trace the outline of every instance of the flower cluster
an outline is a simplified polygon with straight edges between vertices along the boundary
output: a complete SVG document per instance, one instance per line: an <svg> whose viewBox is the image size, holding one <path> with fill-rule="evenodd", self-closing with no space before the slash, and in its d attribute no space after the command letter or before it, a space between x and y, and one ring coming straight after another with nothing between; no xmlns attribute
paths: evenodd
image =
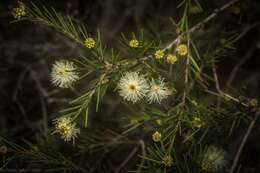
<svg viewBox="0 0 260 173"><path fill-rule="evenodd" d="M163 79L159 78L156 82L153 78L151 82L147 82L147 81L143 75L141 75L137 72L127 72L126 74L122 76L119 82L118 87L120 96L122 96L125 100L130 101L134 103L146 97L148 102L151 103L161 103L162 100L168 97L171 93L169 89L164 85L166 85L163 80Z"/></svg>
<svg viewBox="0 0 260 173"><path fill-rule="evenodd" d="M79 76L76 70L76 67L73 62L61 60L57 61L53 64L51 75L51 82L56 86L58 86L62 88L67 88L71 87L74 82L76 82L79 78Z"/></svg>
<svg viewBox="0 0 260 173"><path fill-rule="evenodd" d="M201 166L202 169L207 172L215 172L222 171L225 166L226 166L227 162L227 160L225 158L225 151L219 148L217 148L213 146L209 146L206 150L202 157Z"/></svg>
<svg viewBox="0 0 260 173"><path fill-rule="evenodd" d="M19 2L18 3L18 7L12 9L12 14L14 18L20 20L18 19L22 19L20 18L26 15L25 7L23 3Z"/></svg>
<svg viewBox="0 0 260 173"><path fill-rule="evenodd" d="M75 139L80 132L80 129L76 128L76 123L73 123L71 119L72 118L62 117L55 120L54 121L55 128L54 133L58 133L64 141L68 142Z"/></svg>
<svg viewBox="0 0 260 173"><path fill-rule="evenodd" d="M156 51L155 51L154 55L155 59L163 59L165 56L166 58L167 63L172 64L176 63L178 59L177 56L177 55L182 56L184 56L188 54L188 47L184 44L180 44L176 46L175 53L177 54L166 54L166 57L165 55L165 51L160 49Z"/></svg>

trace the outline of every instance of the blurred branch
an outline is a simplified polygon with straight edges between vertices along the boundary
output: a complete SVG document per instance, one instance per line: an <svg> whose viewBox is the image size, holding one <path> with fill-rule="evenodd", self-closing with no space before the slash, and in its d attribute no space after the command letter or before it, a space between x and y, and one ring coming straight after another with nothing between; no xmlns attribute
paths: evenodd
<svg viewBox="0 0 260 173"><path fill-rule="evenodd" d="M246 143L249 136L250 135L253 128L259 115L259 110L256 110L254 118L251 122L245 134L241 143L237 152L234 161L233 159L233 163L229 172L230 173L234 173L236 167L239 160L241 154L243 150L245 143Z"/></svg>

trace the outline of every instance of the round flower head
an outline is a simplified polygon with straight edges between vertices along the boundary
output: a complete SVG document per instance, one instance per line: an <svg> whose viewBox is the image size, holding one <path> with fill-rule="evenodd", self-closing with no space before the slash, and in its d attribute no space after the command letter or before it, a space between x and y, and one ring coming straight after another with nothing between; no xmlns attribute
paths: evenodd
<svg viewBox="0 0 260 173"><path fill-rule="evenodd" d="M176 55L170 54L169 54L166 59L169 64L174 64L177 60L177 59Z"/></svg>
<svg viewBox="0 0 260 173"><path fill-rule="evenodd" d="M22 2L18 2L19 6L15 8L12 9L12 14L14 18L19 20L20 18L26 15L25 8L24 4Z"/></svg>
<svg viewBox="0 0 260 173"><path fill-rule="evenodd" d="M173 159L171 155L165 155L163 158L163 163L165 166L166 167L172 167L173 165Z"/></svg>
<svg viewBox="0 0 260 173"><path fill-rule="evenodd" d="M139 44L138 40L134 39L129 42L129 46L133 48L137 48L139 45Z"/></svg>
<svg viewBox="0 0 260 173"><path fill-rule="evenodd" d="M58 133L64 141L68 142L72 140L74 141L77 136L80 132L81 131L77 128L76 127L76 123L73 123L71 119L72 118L62 117L55 120L54 121L55 128L54 133Z"/></svg>
<svg viewBox="0 0 260 173"><path fill-rule="evenodd" d="M186 45L185 44L181 44L177 46L176 51L179 55L184 56L188 53L188 49Z"/></svg>
<svg viewBox="0 0 260 173"><path fill-rule="evenodd" d="M225 167L227 163L227 160L225 158L225 154L226 154L224 150L217 148L213 146L209 146L206 150L202 157L201 166L204 171L211 172L215 172L222 171Z"/></svg>
<svg viewBox="0 0 260 173"><path fill-rule="evenodd" d="M90 38L86 38L86 40L84 42L85 47L90 48L88 49L94 48L95 44L95 40L93 38L89 37Z"/></svg>
<svg viewBox="0 0 260 173"><path fill-rule="evenodd" d="M125 100L130 101L134 103L143 98L147 92L148 88L148 85L144 77L137 72L128 72L123 76L122 76L120 80L118 85L120 97L121 95Z"/></svg>
<svg viewBox="0 0 260 173"><path fill-rule="evenodd" d="M152 138L154 142L159 142L161 139L161 133L157 131L153 133Z"/></svg>
<svg viewBox="0 0 260 173"><path fill-rule="evenodd" d="M162 50L157 50L154 54L155 58L158 59L162 59L164 56L164 51Z"/></svg>
<svg viewBox="0 0 260 173"><path fill-rule="evenodd" d="M78 73L76 72L76 68L73 62L66 61L60 60L61 61L56 61L53 65L51 75L51 79L52 83L56 86L58 86L62 88L69 88L73 83L79 79Z"/></svg>
<svg viewBox="0 0 260 173"><path fill-rule="evenodd" d="M163 79L158 79L160 80L156 81L153 79L152 80L150 83L150 90L148 91L147 98L149 103L161 103L162 100L166 98L170 95L169 89L166 87L164 82Z"/></svg>

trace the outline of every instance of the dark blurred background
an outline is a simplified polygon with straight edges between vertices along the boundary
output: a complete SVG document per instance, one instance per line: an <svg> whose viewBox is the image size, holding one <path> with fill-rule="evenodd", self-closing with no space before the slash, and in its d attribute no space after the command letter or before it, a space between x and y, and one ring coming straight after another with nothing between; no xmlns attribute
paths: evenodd
<svg viewBox="0 0 260 173"><path fill-rule="evenodd" d="M79 56L83 51L81 47L48 27L28 22L9 23L13 20L10 12L17 2L12 0L0 0L0 134L13 140L18 141L22 139L32 140L36 134L43 134L48 132L48 126L50 126L50 121L61 106L68 102L68 98L75 95L72 92L58 89L50 85L49 79L49 75L51 64L56 58L66 58ZM181 11L177 9L177 4L181 1L173 0L57 0L53 1L49 0L38 1L48 7L54 7L56 10L74 17L77 22L84 23L90 32L94 34L98 27L100 30L105 41L109 46L118 45L117 40L121 37L121 33L128 35L132 32L137 32L141 29L144 29L152 35L155 39L165 32L173 32L170 17L176 20L180 19ZM218 30L235 31L239 34L239 37L234 45L236 49L235 53L231 56L223 57L217 64L220 81L222 86L230 85L246 93L250 97L258 98L259 94L260 70L259 64L260 42L260 0L243 0L219 15L214 21ZM247 165L244 172L260 172L260 135L259 137L260 126L257 125L248 142L242 156L241 163ZM228 0L200 0L200 1L205 12L199 13L191 13L193 19L192 24L195 24L210 14L215 9L225 4ZM22 1L26 4L30 1ZM239 142L242 136L238 136Z"/></svg>

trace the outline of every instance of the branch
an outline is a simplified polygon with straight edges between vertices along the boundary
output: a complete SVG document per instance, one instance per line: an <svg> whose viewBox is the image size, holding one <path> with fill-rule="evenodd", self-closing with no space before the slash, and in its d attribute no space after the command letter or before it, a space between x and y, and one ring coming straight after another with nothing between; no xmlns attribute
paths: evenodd
<svg viewBox="0 0 260 173"><path fill-rule="evenodd" d="M189 33L191 33L202 27L204 25L213 19L221 12L222 12L240 0L231 0L231 1L224 5L220 8L214 10L214 12L202 21L198 23L194 26L188 30L186 34ZM169 45L164 48L163 50L167 50L171 48L174 44L178 42L182 35L179 35L176 39L172 41ZM183 34L185 34L184 32Z"/></svg>
<svg viewBox="0 0 260 173"><path fill-rule="evenodd" d="M243 138L243 139L236 154L236 155L231 168L229 173L233 173L234 172L238 162L241 154L243 150L245 143L246 143L249 136L254 126L259 115L259 111L257 110L255 114L254 118L251 122L244 137Z"/></svg>

